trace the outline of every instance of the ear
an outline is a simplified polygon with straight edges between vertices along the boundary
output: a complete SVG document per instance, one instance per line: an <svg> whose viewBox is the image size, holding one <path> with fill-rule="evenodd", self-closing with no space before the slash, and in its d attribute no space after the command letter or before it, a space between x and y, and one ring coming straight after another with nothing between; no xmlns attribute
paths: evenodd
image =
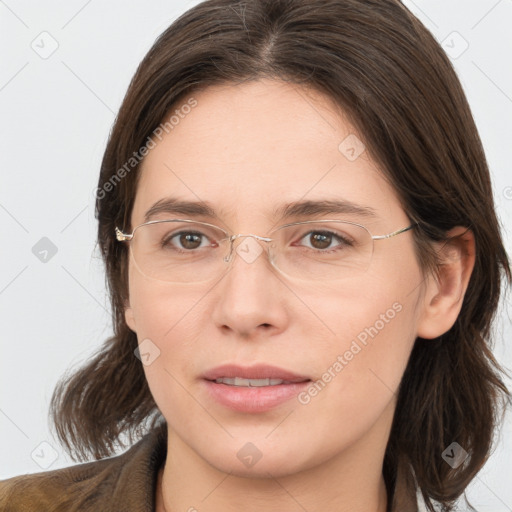
<svg viewBox="0 0 512 512"><path fill-rule="evenodd" d="M133 310L128 302L126 300L124 313L125 317L125 320L129 328L134 332L136 332L136 325Z"/></svg>
<svg viewBox="0 0 512 512"><path fill-rule="evenodd" d="M440 261L438 277L431 275L427 280L422 309L418 323L417 336L427 339L432 339L440 336L449 330L454 324L460 312L465 294L475 262L475 242L473 233L468 228L456 227L448 232L448 241L439 243L438 252Z"/></svg>

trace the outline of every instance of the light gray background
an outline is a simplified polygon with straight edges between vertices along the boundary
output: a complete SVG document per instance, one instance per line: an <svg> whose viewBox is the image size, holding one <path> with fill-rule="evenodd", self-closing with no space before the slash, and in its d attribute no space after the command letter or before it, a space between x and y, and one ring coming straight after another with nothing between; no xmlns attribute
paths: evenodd
<svg viewBox="0 0 512 512"><path fill-rule="evenodd" d="M69 2L0 0L0 104L1 176L0 199L0 307L2 346L0 377L0 478L62 467L71 463L49 431L47 420L48 403L55 384L65 370L86 360L111 332L108 300L105 293L101 263L95 246L94 191L107 136L132 75L154 40L175 18L198 1L125 1L73 0ZM504 226L509 252L511 247L510 227L512 218L512 0L408 0L404 3L416 14L450 54L469 99L491 166L498 212ZM491 512L512 511L512 421L509 413L495 453L467 493L478 510ZM501 362L511 368L511 304L508 298L496 329L498 339L495 352ZM44 263L32 252L35 245L48 243L38 241L47 236L58 250L55 255L49 252Z"/></svg>

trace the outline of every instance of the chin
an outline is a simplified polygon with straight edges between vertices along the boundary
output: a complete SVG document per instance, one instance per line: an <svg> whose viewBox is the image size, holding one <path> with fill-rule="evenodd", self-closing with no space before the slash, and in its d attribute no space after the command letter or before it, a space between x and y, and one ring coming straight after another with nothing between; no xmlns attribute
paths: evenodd
<svg viewBox="0 0 512 512"><path fill-rule="evenodd" d="M255 443L246 440L241 443L235 442L235 446L230 446L213 453L198 453L204 460L218 471L242 478L248 478L263 479L271 477L283 477L295 474L314 467L323 461L317 455L309 459L302 446L272 446L263 440ZM301 453L301 459L297 458L297 453Z"/></svg>
<svg viewBox="0 0 512 512"><path fill-rule="evenodd" d="M295 474L306 468L302 468L294 464L290 464L290 461L286 462L278 461L268 461L264 462L261 460L252 467L244 467L242 463L228 464L224 461L214 461L220 463L213 465L217 470L235 477L241 478L256 479L281 478Z"/></svg>

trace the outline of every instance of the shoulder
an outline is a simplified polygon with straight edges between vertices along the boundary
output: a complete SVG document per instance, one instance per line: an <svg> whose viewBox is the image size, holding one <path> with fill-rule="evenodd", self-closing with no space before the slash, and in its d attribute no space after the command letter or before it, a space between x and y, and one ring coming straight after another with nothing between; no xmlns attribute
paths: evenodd
<svg viewBox="0 0 512 512"><path fill-rule="evenodd" d="M165 459L166 449L165 437L161 430L155 430L145 436L128 450L121 455L51 471L19 476L0 481L0 509L4 512L55 512L127 510L152 510L158 470Z"/></svg>
<svg viewBox="0 0 512 512"><path fill-rule="evenodd" d="M124 456L118 456L111 458L46 472L17 476L0 482L0 510L5 511L19 511L46 510L50 511L71 510L80 510L86 502L94 503L102 499L101 486L111 486L118 472L120 461Z"/></svg>

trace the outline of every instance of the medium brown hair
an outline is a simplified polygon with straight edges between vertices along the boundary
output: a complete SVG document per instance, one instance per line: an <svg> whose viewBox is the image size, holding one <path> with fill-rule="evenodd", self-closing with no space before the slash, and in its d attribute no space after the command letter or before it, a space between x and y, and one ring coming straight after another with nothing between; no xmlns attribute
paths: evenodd
<svg viewBox="0 0 512 512"><path fill-rule="evenodd" d="M51 403L51 417L60 439L75 461L112 455L123 434L132 442L162 419L150 391L140 362L134 355L137 339L124 320L124 305L127 299L127 245L115 241L114 226L129 230L140 165L126 166L132 155L145 145L157 127L184 98L211 85L243 82L266 77L314 88L335 101L361 135L368 150L398 194L407 215L421 226L413 234L422 271L435 268L432 249L433 242L445 240L447 231L456 226L470 227L476 240L476 261L461 311L453 328L435 340L417 339L399 389L396 412L384 462L384 476L389 489L393 487L399 466L411 468L430 511L437 500L447 511L488 459L503 399L511 399L491 350L491 330L498 304L503 276L510 282L510 267L500 234L486 158L465 95L451 63L427 29L398 0L208 0L184 13L157 39L133 77L112 130L102 162L97 195L98 241L104 261L113 310L114 332L94 358L75 373L65 376L56 388ZM464 464L454 469L443 460L442 453L454 440L470 454Z"/></svg>

